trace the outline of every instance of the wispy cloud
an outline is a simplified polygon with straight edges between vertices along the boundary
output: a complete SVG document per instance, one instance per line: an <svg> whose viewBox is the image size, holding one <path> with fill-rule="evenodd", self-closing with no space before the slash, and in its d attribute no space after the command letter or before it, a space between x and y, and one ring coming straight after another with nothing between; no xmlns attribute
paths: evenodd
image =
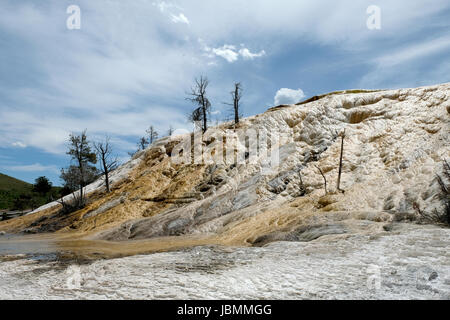
<svg viewBox="0 0 450 320"><path fill-rule="evenodd" d="M231 63L236 61L238 58L239 54L235 51L235 47L232 45L225 45L223 46L218 48L214 48L210 51L217 56L224 58L226 60Z"/></svg>
<svg viewBox="0 0 450 320"><path fill-rule="evenodd" d="M233 81L242 81L245 86L243 101L247 115L262 112L268 103L296 103L304 97L303 90L310 92L357 86L384 87L396 85L414 86L420 80L430 82L448 81L450 65L445 61L449 51L448 14L450 7L448 0L434 0L432 7L425 1L377 1L382 11L382 30L370 31L366 26L368 1L332 1L250 0L206 1L202 0L138 1L109 0L107 4L98 1L76 0L82 11L82 28L78 31L65 29L66 11L59 0L45 1L0 1L0 45L0 146L13 153L20 153L21 145L47 152L49 159L56 159L55 154L64 154L68 133L86 129L93 140L110 134L122 155L135 146L135 141L151 123L162 133L171 125L175 128L187 128L186 115L192 107L183 99L195 76L206 74L211 81L209 91L211 102L227 101ZM41 158L29 162L46 163ZM283 86L274 98L273 93Z"/></svg>
<svg viewBox="0 0 450 320"><path fill-rule="evenodd" d="M14 147L22 148L26 148L28 146L22 142L18 141L14 142L11 145Z"/></svg>
<svg viewBox="0 0 450 320"><path fill-rule="evenodd" d="M171 2L161 1L157 2L154 2L153 5L158 7L159 9L162 13L166 12L171 9L174 9L181 10L183 9L179 6Z"/></svg>
<svg viewBox="0 0 450 320"><path fill-rule="evenodd" d="M15 46L9 46L7 51L3 50L0 65L3 74L9 77L0 77L0 146L17 148L25 146L36 147L51 153L63 153L68 133L87 129L90 134L100 136L106 134L118 137L138 136L144 134L147 127L152 123L163 131L170 126L181 127L185 126L185 111L176 108L184 101L174 103L173 94L183 96L186 83L191 80L198 62L194 59L198 50L159 37L155 26L162 22L156 16L149 18L146 11L136 5L122 5L118 2L102 8L90 1L80 3L84 19L89 21L78 31L69 32L65 28L54 28L66 18L65 10L58 11L59 6L42 7L25 3L17 6L9 2L1 2L0 9L4 14L0 23L0 35L12 35ZM119 28L115 19L119 12L135 19L121 21ZM177 30L170 29L172 22L166 21L167 33L179 37ZM83 13L96 12L94 17ZM19 60L17 52L22 52ZM122 146L128 145L123 141Z"/></svg>
<svg viewBox="0 0 450 320"><path fill-rule="evenodd" d="M391 67L400 64L408 62L411 60L422 58L433 54L438 53L450 48L450 35L426 41L419 43L415 43L405 48L402 48L394 52L383 55L379 57L375 58L374 62L382 67Z"/></svg>
<svg viewBox="0 0 450 320"><path fill-rule="evenodd" d="M212 58L216 56L220 57L226 60L227 62L232 63L236 61L241 57L245 60L251 60L265 56L266 54L265 49L257 53L253 53L247 48L243 47L238 50L235 45L224 44L222 47L212 48L206 45L202 39L199 39L199 43L203 46L203 50L207 53L206 56ZM243 46L245 45L240 45Z"/></svg>
<svg viewBox="0 0 450 320"><path fill-rule="evenodd" d="M253 60L253 59L265 56L266 54L265 50L262 50L258 53L252 53L249 49L245 48L243 48L239 50L239 54L246 60Z"/></svg>
<svg viewBox="0 0 450 320"><path fill-rule="evenodd" d="M22 172L48 172L59 173L59 169L55 166L51 165L43 165L39 163L34 163L36 164L26 165L5 166L2 167L5 169L13 171Z"/></svg>
<svg viewBox="0 0 450 320"><path fill-rule="evenodd" d="M409 87L445 81L449 81L448 75L449 69L448 63L441 63L439 57L434 63L435 56L448 56L450 53L450 35L446 35L434 39L430 39L392 50L388 53L381 53L368 61L372 68L360 80L361 86L374 88L379 87ZM416 79L414 83L411 83L412 79Z"/></svg>
<svg viewBox="0 0 450 320"><path fill-rule="evenodd" d="M177 14L179 15L171 14L171 20L175 23L184 23L189 25L190 23L190 22L186 16L182 13Z"/></svg>
<svg viewBox="0 0 450 320"><path fill-rule="evenodd" d="M158 7L161 13L165 14L169 17L172 22L177 23L183 23L189 25L190 23L189 19L185 16L186 15L180 11L184 11L183 10L180 6L176 5L173 3L163 1L159 1L161 2L153 3L153 5Z"/></svg>

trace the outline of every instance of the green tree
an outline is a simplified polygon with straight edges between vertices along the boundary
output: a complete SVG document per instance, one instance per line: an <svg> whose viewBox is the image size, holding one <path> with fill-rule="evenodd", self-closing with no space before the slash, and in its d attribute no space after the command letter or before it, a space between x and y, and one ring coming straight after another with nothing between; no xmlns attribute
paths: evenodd
<svg viewBox="0 0 450 320"><path fill-rule="evenodd" d="M49 179L44 176L42 176L35 179L35 182L33 186L33 192L39 193L40 195L44 196L49 192L52 190L52 184L49 180Z"/></svg>
<svg viewBox="0 0 450 320"><path fill-rule="evenodd" d="M18 198L16 198L14 202L13 209L24 212L24 210L29 209L33 210L37 208L39 204L37 200L30 194L20 194Z"/></svg>
<svg viewBox="0 0 450 320"><path fill-rule="evenodd" d="M28 195L21 194L19 197L14 200L13 208L14 210L23 211L28 208L30 203L31 197L27 196Z"/></svg>

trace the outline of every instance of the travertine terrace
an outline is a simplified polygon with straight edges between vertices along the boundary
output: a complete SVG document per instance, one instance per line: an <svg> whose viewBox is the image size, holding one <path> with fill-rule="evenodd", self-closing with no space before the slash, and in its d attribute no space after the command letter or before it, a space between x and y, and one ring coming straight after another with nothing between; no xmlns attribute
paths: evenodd
<svg viewBox="0 0 450 320"><path fill-rule="evenodd" d="M91 202L85 209L68 216L55 215L58 204L48 205L22 218L0 223L0 229L10 233L25 231L30 233L55 232L63 236L110 241L145 240L170 237L178 246L199 244L260 245L279 240L312 240L325 236L385 232L384 227L395 220L414 219L418 209L424 211L443 210L439 185L435 176L442 171L442 161L450 157L450 83L428 87L372 92L355 90L333 93L314 98L309 102L275 107L262 114L244 119L237 129L244 130L250 129L270 135L275 133L284 137L279 149L279 163L270 174L262 174L263 154L251 163L234 165L204 164L174 164L171 157L172 150L185 136L168 137L160 140L136 156L116 172L113 178L113 192L107 195L103 193L100 181L88 187ZM336 190L340 149L339 132L346 131L341 188L345 193ZM323 179L317 168L321 168L327 178L329 193L324 195ZM212 129L218 131L234 128L226 123Z"/></svg>

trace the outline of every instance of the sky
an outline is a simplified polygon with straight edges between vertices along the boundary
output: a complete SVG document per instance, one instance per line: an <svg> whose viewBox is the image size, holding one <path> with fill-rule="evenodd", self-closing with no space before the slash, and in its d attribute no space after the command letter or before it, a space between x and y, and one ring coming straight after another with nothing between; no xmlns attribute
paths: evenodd
<svg viewBox="0 0 450 320"><path fill-rule="evenodd" d="M413 87L450 82L450 4L449 0L419 1L381 1L319 0L314 1L252 0L195 0L177 1L137 0L130 1L110 0L1 0L0 8L0 172L30 182L40 176L46 176L56 185L61 185L60 168L70 165L70 158L66 155L68 135L86 129L90 141L99 141L109 136L119 158L126 162L128 152L135 151L137 142L151 124L164 136L171 125L175 129L191 129L186 116L195 107L185 98L195 78L203 75L209 78L208 94L212 103L212 123L229 118L232 113L224 102L230 102L234 82L241 82L243 86L242 108L244 116L262 113L273 105L295 103L312 96L337 90L361 88L378 89Z"/></svg>

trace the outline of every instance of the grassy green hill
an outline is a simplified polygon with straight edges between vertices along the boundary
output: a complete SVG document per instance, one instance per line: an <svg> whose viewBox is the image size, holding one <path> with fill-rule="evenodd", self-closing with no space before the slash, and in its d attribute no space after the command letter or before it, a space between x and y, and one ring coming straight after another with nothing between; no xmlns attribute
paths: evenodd
<svg viewBox="0 0 450 320"><path fill-rule="evenodd" d="M32 192L33 185L25 182L6 175L0 173L0 210L13 209L15 200L24 195L33 199L35 206L39 206L45 204L49 198ZM61 189L58 187L53 187L52 193L56 193Z"/></svg>
<svg viewBox="0 0 450 320"><path fill-rule="evenodd" d="M6 175L0 173L0 209L11 209L13 206L14 200L18 198L22 194L30 194L32 191L32 185L23 181L16 179Z"/></svg>
<svg viewBox="0 0 450 320"><path fill-rule="evenodd" d="M17 190L22 191L31 190L32 185L23 181L14 178L0 173L0 189L1 191L8 190Z"/></svg>

